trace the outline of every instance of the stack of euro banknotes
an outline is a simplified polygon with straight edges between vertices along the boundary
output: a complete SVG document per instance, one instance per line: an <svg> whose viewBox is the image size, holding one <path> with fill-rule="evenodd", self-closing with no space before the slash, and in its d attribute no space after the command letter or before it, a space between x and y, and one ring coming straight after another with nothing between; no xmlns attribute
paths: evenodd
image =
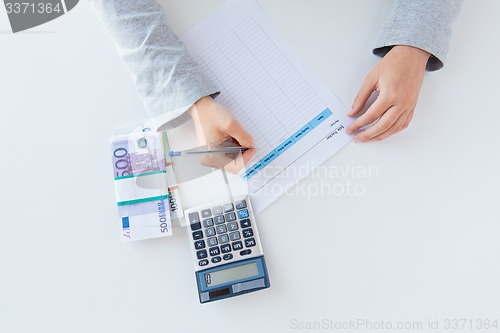
<svg viewBox="0 0 500 333"><path fill-rule="evenodd" d="M183 216L183 212L180 202L172 162L168 154L169 149L167 133L152 131L146 127L126 134L116 135L111 138L111 151L119 219L122 241L140 240L168 236L172 235L172 221L177 220Z"/></svg>

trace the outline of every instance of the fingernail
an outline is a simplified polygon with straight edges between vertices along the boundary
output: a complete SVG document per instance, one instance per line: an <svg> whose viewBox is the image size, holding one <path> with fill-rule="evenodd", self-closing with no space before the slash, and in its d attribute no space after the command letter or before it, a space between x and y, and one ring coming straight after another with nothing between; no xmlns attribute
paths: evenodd
<svg viewBox="0 0 500 333"><path fill-rule="evenodd" d="M348 128L347 127L346 132L349 136L352 132L352 129Z"/></svg>
<svg viewBox="0 0 500 333"><path fill-rule="evenodd" d="M365 139L358 137L360 136L355 136L353 139L354 142L356 143L365 142Z"/></svg>
<svg viewBox="0 0 500 333"><path fill-rule="evenodd" d="M351 109L346 113L348 116L352 116L354 113L354 109L352 106Z"/></svg>

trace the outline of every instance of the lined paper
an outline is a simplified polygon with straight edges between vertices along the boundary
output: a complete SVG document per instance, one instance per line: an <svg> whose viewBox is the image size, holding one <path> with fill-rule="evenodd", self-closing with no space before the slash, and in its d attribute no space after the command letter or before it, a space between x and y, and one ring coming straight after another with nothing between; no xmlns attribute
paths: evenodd
<svg viewBox="0 0 500 333"><path fill-rule="evenodd" d="M262 210L289 188L351 140L344 130L350 121L345 115L345 109L332 92L311 73L304 61L272 25L258 4L252 0L232 0L225 3L185 35L183 39L202 70L215 82L221 91L217 101L231 111L254 138L257 152L240 176L248 182L249 192L256 211ZM291 168L302 168L301 173L289 172Z"/></svg>

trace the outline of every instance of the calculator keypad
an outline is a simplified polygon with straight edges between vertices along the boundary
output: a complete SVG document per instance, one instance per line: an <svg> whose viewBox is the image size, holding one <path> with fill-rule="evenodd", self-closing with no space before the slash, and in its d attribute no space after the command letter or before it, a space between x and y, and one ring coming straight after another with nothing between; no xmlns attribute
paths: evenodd
<svg viewBox="0 0 500 333"><path fill-rule="evenodd" d="M190 224L190 232L196 258L196 263L197 269L205 269L206 266L210 266L242 259L254 256L262 255L262 251L256 239L258 239L256 227L252 223L253 218L250 209L249 203L247 203L248 197L243 197L233 203L223 203L206 208L198 209L187 214Z"/></svg>

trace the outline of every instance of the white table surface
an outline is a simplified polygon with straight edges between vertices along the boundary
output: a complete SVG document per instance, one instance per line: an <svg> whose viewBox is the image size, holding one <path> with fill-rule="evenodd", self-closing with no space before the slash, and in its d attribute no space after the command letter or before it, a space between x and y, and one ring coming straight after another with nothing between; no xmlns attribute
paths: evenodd
<svg viewBox="0 0 500 333"><path fill-rule="evenodd" d="M108 141L113 128L143 120L146 114L127 70L115 52L113 44L85 0L65 16L25 33L11 34L4 9L0 10L0 161L0 332L265 332L316 331L299 328L309 323L341 323L363 319L373 323L421 322L425 331L429 321L439 320L441 331L447 319L500 319L500 144L498 99L500 88L500 1L466 1L455 26L449 57L444 69L426 76L413 122L405 132L377 144L350 144L324 164L329 175L311 175L257 217L272 285L268 290L205 305L198 304L191 257L185 231L177 229L173 237L133 243L120 243ZM366 73L379 61L370 51L389 9L389 0L350 0L259 0L267 14L316 72L347 106L351 103ZM223 1L164 0L172 26L182 34ZM350 184L358 187L358 195L338 194ZM359 170L372 170L365 177Z"/></svg>

